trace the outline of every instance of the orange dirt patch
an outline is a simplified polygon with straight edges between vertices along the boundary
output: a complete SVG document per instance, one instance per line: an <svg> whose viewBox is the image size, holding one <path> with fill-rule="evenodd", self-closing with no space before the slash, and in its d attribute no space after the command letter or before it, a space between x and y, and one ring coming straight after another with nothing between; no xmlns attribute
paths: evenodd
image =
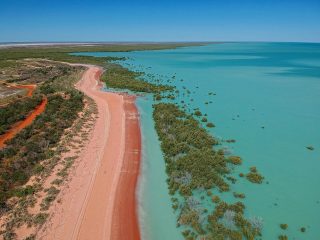
<svg viewBox="0 0 320 240"><path fill-rule="evenodd" d="M8 131L4 134L0 136L0 148L4 147L7 140L11 139L19 132L23 129L31 124L35 118L43 112L48 101L46 97L44 97L41 103L36 107L34 111L30 114L22 121L18 123L14 126ZM32 95L32 91L33 91L32 89L31 93Z"/></svg>
<svg viewBox="0 0 320 240"><path fill-rule="evenodd" d="M35 88L36 88L36 85L11 85L11 87L21 89L27 89L27 93L26 95L27 97L31 97Z"/></svg>

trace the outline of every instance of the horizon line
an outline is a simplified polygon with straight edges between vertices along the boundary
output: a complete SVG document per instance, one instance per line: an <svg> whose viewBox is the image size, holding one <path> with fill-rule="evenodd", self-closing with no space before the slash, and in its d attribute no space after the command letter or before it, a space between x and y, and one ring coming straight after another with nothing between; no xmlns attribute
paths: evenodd
<svg viewBox="0 0 320 240"><path fill-rule="evenodd" d="M118 43L127 44L148 43L156 44L159 43L314 43L319 44L320 42L314 41L294 41L296 40L288 41L279 41L257 40L238 40L240 41L234 40L235 41L230 40L222 41L224 40L214 41L215 40L209 41L204 41L198 40L200 41L0 41L0 45L19 44L23 45L24 44L32 44L36 45L37 44L41 45L52 44L52 45L59 44L113 44Z"/></svg>

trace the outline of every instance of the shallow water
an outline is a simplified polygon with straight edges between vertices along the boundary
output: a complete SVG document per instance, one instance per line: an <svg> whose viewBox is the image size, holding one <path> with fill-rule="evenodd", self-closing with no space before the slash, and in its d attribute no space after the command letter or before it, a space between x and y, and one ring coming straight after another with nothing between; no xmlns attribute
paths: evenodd
<svg viewBox="0 0 320 240"><path fill-rule="evenodd" d="M247 173L250 166L256 166L266 179L262 185L256 185L238 177L238 182L232 186L231 191L246 193L245 203L247 216L260 216L264 219L263 239L277 239L278 235L285 234L291 239L320 239L320 173L320 44L286 43L226 43L197 47L189 47L172 50L133 52L125 53L86 53L95 56L125 56L131 58L122 64L134 70L143 71L165 81L175 75L174 83L181 92L184 85L191 91L190 97L182 97L189 105L190 109L199 107L202 112L208 114L209 121L213 121L217 127L210 130L214 136L224 139L236 139L236 143L223 145L233 154L241 156L244 160L242 166L235 169L235 177L239 172ZM142 202L141 215L145 239L181 239L179 232L175 227L175 221L166 187L163 161L151 118L151 102L142 99L137 102L142 115L142 128L144 143L143 177L139 196ZM280 229L279 223L287 223L290 227L285 231ZM236 200L228 194L223 197L231 202ZM300 233L300 227L306 227L306 233ZM310 145L314 147L313 152L305 148ZM208 95L212 91L217 95ZM212 104L204 103L212 100Z"/></svg>
<svg viewBox="0 0 320 240"><path fill-rule="evenodd" d="M167 189L165 168L159 141L154 127L154 123L152 117L152 97L140 98L137 101L139 112L141 116L142 146L142 161L141 175L139 181L139 188L138 193L141 231L142 235L142 239L162 240L165 239L183 239L182 236L176 227L176 222L174 214L171 207L171 201Z"/></svg>

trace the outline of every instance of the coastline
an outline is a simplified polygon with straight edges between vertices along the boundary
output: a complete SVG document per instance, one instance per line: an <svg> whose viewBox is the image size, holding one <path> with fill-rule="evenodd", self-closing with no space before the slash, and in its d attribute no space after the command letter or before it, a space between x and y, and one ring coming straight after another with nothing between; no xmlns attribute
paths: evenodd
<svg viewBox="0 0 320 240"><path fill-rule="evenodd" d="M134 102L136 98L132 96L100 91L99 81L102 71L100 67L86 65L87 69L82 78L75 87L94 100L98 109L98 116L89 142L80 155L70 176L70 180L61 192L59 203L55 202L51 208L52 216L39 232L37 237L39 239L140 239L140 233L138 223L136 197L136 188L140 165L141 136L137 109ZM135 141L130 141L129 137L135 136Z"/></svg>
<svg viewBox="0 0 320 240"><path fill-rule="evenodd" d="M282 126L279 125L281 128L277 128L277 126L270 124L274 122L278 123L278 119L270 118L270 122L267 121L265 122L265 119L260 116L265 116L268 111L262 108L261 102L258 101L256 104L260 106L253 106L254 108L237 108L236 105L230 105L233 106L233 109L237 109L237 112L232 113L236 115L230 116L230 112L225 111L226 109L226 105L230 104L229 100L234 98L239 99L239 103L241 103L241 106L247 106L247 102L245 101L242 102L240 100L247 100L242 98L242 91L239 91L242 85L243 89L246 89L246 82L243 83L240 80L243 80L241 76L237 79L237 77L234 77L232 71L230 76L226 75L227 83L219 83L218 79L216 84L218 84L211 89L206 87L208 83L211 83L211 77L215 76L216 79L227 73L223 70L215 72L215 71L210 72L212 70L211 65L208 66L209 69L204 69L204 75L199 75L199 82L194 83L195 76L198 76L198 70L191 67L197 67L197 66L190 66L190 72L187 71L177 71L176 76L182 79L181 80L186 81L183 83L187 88L194 91L194 103L191 102L190 95L185 94L187 101L190 100L190 106L198 107L203 111L205 109L204 114L205 116L215 116L215 124L217 124L217 128L212 131L210 130L210 133L214 133L218 135L232 137L224 139L223 137L218 137L221 142L225 142L223 145L225 148L227 156L234 153L240 153L241 156L244 156L243 166L234 172L232 176L241 177L240 174L243 176L253 165L261 165L263 167L267 166L263 164L261 161L270 166L268 160L276 160L282 156L282 159L293 158L295 161L289 164L287 162L276 162L276 170L280 169L280 174L268 175L268 184L259 186L247 184L244 181L246 181L246 178L236 178L240 182L240 187L232 188L231 195L223 198L223 201L232 201L237 199L249 206L246 208L245 213L249 212L250 213L259 214L256 218L255 215L245 215L250 216L251 219L259 219L262 216L265 217L264 228L266 228L268 231L263 230L262 233L268 237L278 237L279 234L279 226L275 225L272 220L274 216L277 216L278 213L278 219L283 219L284 222L290 226L289 230L285 233L289 235L289 237L295 237L296 234L301 234L301 238L309 238L310 235L315 235L317 229L312 226L309 221L316 217L310 211L314 211L315 207L320 203L318 201L314 201L314 206L309 201L306 205L304 200L305 196L303 195L306 194L309 200L314 199L317 200L317 195L308 195L310 192L307 191L308 189L304 188L305 185L311 186L317 181L317 177L312 175L312 177L309 176L309 174L303 175L304 173L313 172L311 168L317 165L312 164L304 165L304 168L301 168L301 162L298 161L298 159L309 159L314 162L311 163L317 163L315 156L317 154L317 147L316 144L312 144L316 141L312 137L315 137L313 135L304 135L302 134L305 131L304 125L301 124L306 122L301 121L301 118L300 118L301 126L297 129L301 130L296 133L302 137L299 142L287 142L296 146L295 149L299 150L295 152L291 152L291 149L288 148L290 151L286 151L286 147L289 146L279 144L280 147L276 150L282 151L286 154L285 156L280 154L277 158L277 155L269 155L260 158L259 153L265 149L264 145L268 146L268 149L272 149L272 144L268 145L270 142L270 138L272 132L272 137L275 134L283 135L288 132L282 129ZM147 190L140 194L141 189L137 189L139 195L137 199L139 201L138 208L140 207L144 212L147 213L145 217L141 212L138 214L140 218L139 220L141 234L144 239L158 239L153 237L145 237L145 230L152 229L152 233L158 236L161 236L161 239L178 239L171 236L169 238L164 237L161 235L164 231L160 229L165 229L168 233L168 227L166 225L169 225L169 221L164 221L159 218L166 214L160 208L161 205L165 205L163 195L159 197L159 188L152 186L149 191L153 198L148 199L153 204L150 204L151 207L149 209L145 207L149 205L145 205L145 202L140 204L141 196L146 197ZM151 142L149 134L151 132L150 129L146 130L145 113L147 109L144 104L142 109L139 101L144 98L138 98L136 102L140 114L140 127L141 127L142 137L143 152L140 153L143 155L141 161L145 161L145 155L151 144L160 148L160 142ZM163 182L165 185L167 194L167 185L165 180L160 181L156 174L162 171L165 174L165 170L156 167L155 171L150 168L150 165L157 162L154 156L155 152L153 148L152 151L151 157L148 160L149 162L143 162L140 172L139 182L143 181L144 174L148 174L148 177L156 177L158 182ZM78 163L73 164L72 168L70 168L70 177L74 175L72 173L75 168L77 168L79 161L86 161L84 152L87 151L87 146L85 142L83 142L84 139L91 139L91 138L94 127L90 130L87 128L88 124L82 125L86 132L84 134L90 134L89 138L83 138L81 131L76 134L76 141L80 139L81 140L76 147L79 149L79 151L76 151L83 155L81 155L81 159L77 159ZM279 198L279 196L283 196L278 194L280 192L281 194L284 192L283 187L287 187L286 182L288 179L290 179L296 189L297 186L306 191L303 192L304 194L297 195L296 201L293 202L284 196L283 198ZM150 67L145 69L153 69L149 71L169 74L174 70L166 69L168 65L164 66L164 68L156 68L157 62L148 61L148 67L150 63ZM288 174L287 175L283 172L283 175L281 171L285 168L289 171L296 171L296 169L302 170L298 172L302 175L297 182L294 178L288 178ZM27 226L27 222L21 228L27 232L22 235L20 231L16 232L18 239L22 239L24 236L30 235L32 237L29 226ZM286 215L288 209L297 209L296 206L301 206L301 210L305 211L305 214L302 214L303 217L299 217L299 211L292 214ZM151 222L147 214L150 216L150 209L157 211L157 214L153 215L156 216L158 224L150 224ZM271 187L274 190L264 202L264 199L259 199L260 201L257 201L257 196L262 196L267 194L262 194L268 192L268 188ZM252 128L256 132L249 132L256 134L261 132L261 135L255 135L255 137L247 139L247 131L252 129L250 127L255 126L255 128ZM231 88L229 92L223 96L218 93L229 88L229 81L234 83L233 89ZM42 199L50 194L43 194L48 188L44 185L44 190L40 190L40 194L43 194L42 199L37 198L38 201L36 207L38 207ZM208 105L212 103L212 101L206 102L207 100L211 100L206 98L215 98L217 102L214 111ZM144 66L139 64L141 61L139 58L131 58L134 59L134 68L140 69L140 66ZM64 194L65 190L68 191L68 182L65 181L60 185L63 188L61 193ZM267 81L268 77L265 76L268 71L264 70L265 72L262 71L261 75L258 76L261 77L261 80ZM306 145L306 141L315 146L316 151L308 151L312 149L307 148L306 152L306 146L311 146L311 145ZM301 112L300 117L309 114L309 116L317 112L304 111ZM69 142L71 147L72 141L62 141L60 146L66 146L69 147ZM94 83L97 83L101 73L96 70ZM123 113L125 114L125 95L121 95L121 101L123 102ZM107 107L107 126L105 129L107 133L108 127L110 124L109 114ZM201 56L198 58L208 62L207 54L205 51L201 59ZM246 146L250 145L258 147L253 149L253 151L247 151ZM255 141L256 136L260 136L258 138L262 140L263 144L259 142L261 149L259 148L258 142ZM92 164L92 162L99 161L96 159L94 161L88 162L93 159L88 159L86 167ZM281 85L276 93L286 92L285 89L281 89ZM286 192L291 193L290 195L294 194L294 190L287 189ZM264 96L262 93L261 96L263 96L262 103L264 103L268 94ZM255 79L252 79L254 76L249 77L250 83L254 83ZM300 233L299 229L303 227L307 232ZM51 184L48 186L59 185L50 181L45 180ZM248 126L242 132L239 126ZM313 104L306 105L303 106L309 106L311 110L315 106ZM279 188L273 184L275 182L280 182ZM61 195L60 193L56 202L60 203ZM161 61L161 56L157 56L154 59ZM59 170L61 169L61 164L54 167ZM267 82L262 82L266 87L270 87ZM147 178L148 184L153 181L151 178ZM170 212L173 212L170 203L167 204L170 209ZM271 80L281 80L279 76L278 78L271 78ZM241 72L248 72L248 69L242 69ZM154 201L155 198L160 199L160 204L157 201ZM304 203L305 205L311 206L308 209L307 207L302 207ZM98 87L95 84L92 85L93 88L96 87L97 89L101 87ZM257 95L250 95L250 98L255 98ZM285 219L284 216L290 216L290 219ZM254 85L256 89L262 85ZM150 111L147 111L149 119L150 118ZM74 79L80 80L80 75ZM78 188L82 188L84 185L78 185ZM120 170L119 183L122 173ZM312 132L315 132L316 129L311 128ZM60 180L60 179L51 178L51 180ZM125 192L124 195L129 195L129 192ZM61 154L66 158L65 152ZM274 87L272 83L271 89L274 90ZM270 203L273 203L272 208L270 208ZM182 238L181 231L177 228ZM90 101L96 107L91 98ZM90 124L97 119L95 117ZM63 148L57 148L63 151L65 150ZM263 169L262 172L267 172L266 169ZM203 93L208 93L208 97L205 97L206 94ZM129 62L128 65L124 64L124 66L130 66ZM170 66L175 66L175 64L170 64ZM213 194L221 195L217 192ZM218 96L214 97L216 95L215 92L217 92ZM228 180L232 181L234 179L231 178ZM96 221L97 226L100 222ZM174 61L180 61L179 58ZM280 114L283 117L278 110L277 114ZM81 116L83 112L78 113ZM62 136L62 137L68 136L68 134ZM148 139L147 143L145 142L146 138ZM70 157L79 157L75 155ZM215 61L214 56L212 62ZM76 82L72 82L71 86ZM314 119L310 119L312 123ZM54 173L55 170L49 172ZM264 210L267 209L267 212L265 213ZM35 212L31 212L35 216ZM37 218L29 218L33 220ZM176 224L172 224L172 226L176 226ZM88 100L89 98L87 97L84 98ZM152 128L155 131L153 124ZM103 135L101 130L100 135ZM80 149L85 149L80 152ZM185 86L180 85L181 88ZM257 118L258 113L260 117ZM126 123L126 116L124 118ZM126 135L127 130L124 131ZM116 196L118 192L116 189ZM146 228L152 226L153 228ZM124 125L122 120L121 124ZM102 143L98 142L97 145ZM28 198L33 196L29 195ZM54 214L56 209L53 210ZM233 56L230 56L231 60ZM194 59L191 56L190 59ZM226 66L223 66L224 70ZM309 80L304 78L303 80ZM300 93L300 89L297 90ZM210 92L210 90L214 91L214 92ZM64 188L66 184L67 188ZM252 195L256 197L252 198ZM241 200L239 198L245 198ZM261 202L258 205L257 202ZM269 205L263 205L265 203ZM220 115L219 112L223 113ZM173 219L176 220L175 216ZM310 92L310 97L312 92ZM233 118L233 116L238 116ZM282 119L289 120L285 118ZM157 136L156 139L159 140ZM211 199L209 199L211 204ZM72 205L73 202L69 204ZM271 216L271 221L270 221L270 216ZM30 234L25 234L29 232ZM301 86L304 86L304 83ZM279 97L281 94L278 94ZM290 107L289 110L292 110ZM232 139L234 142L231 142ZM86 171L88 168L85 168ZM206 197L208 194L205 194ZM52 210L49 212L52 213Z"/></svg>
<svg viewBox="0 0 320 240"><path fill-rule="evenodd" d="M141 133L138 109L135 103L136 98L137 97L125 94L123 95L125 116L125 149L121 171L119 178L118 185L114 201L114 205L112 219L113 219L112 224L111 239L125 239L139 240L140 238L137 209L138 205L136 199L136 193L140 167L141 157Z"/></svg>
<svg viewBox="0 0 320 240"><path fill-rule="evenodd" d="M153 118L149 118L152 114L153 108L152 109L153 102L151 96L137 98L136 104L139 110L141 131L142 144L141 161L140 174L138 182L137 194L139 217L139 222L141 237L143 239L161 240L166 239L171 239L180 240L184 239L180 231L176 226L176 216L172 208L171 201L166 181L167 177L165 169L165 163L156 131Z"/></svg>

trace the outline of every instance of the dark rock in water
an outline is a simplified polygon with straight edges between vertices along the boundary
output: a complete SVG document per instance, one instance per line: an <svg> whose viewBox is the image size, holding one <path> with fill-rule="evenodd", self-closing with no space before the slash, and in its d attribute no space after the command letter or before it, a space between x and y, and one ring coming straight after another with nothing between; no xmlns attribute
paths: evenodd
<svg viewBox="0 0 320 240"><path fill-rule="evenodd" d="M309 150L313 151L314 149L314 147L312 146L307 146L306 148Z"/></svg>

